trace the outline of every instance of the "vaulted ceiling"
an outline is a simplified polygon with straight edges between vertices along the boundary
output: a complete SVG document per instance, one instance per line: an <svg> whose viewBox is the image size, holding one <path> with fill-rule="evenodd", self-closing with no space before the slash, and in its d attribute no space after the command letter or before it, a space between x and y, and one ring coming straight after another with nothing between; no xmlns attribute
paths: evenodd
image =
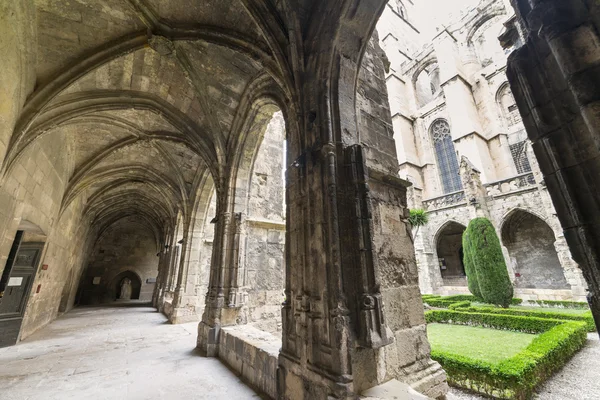
<svg viewBox="0 0 600 400"><path fill-rule="evenodd" d="M224 175L228 157L237 150L250 129L259 134L264 125L247 120L255 117L257 100L268 92L282 88L277 83L285 74L281 51L285 37L282 22L276 19L278 5L269 1L233 0L101 0L36 0L37 36L36 89L26 104L10 145L5 168L9 169L16 159L37 139L44 135L55 135L68 141L73 168L63 200L63 211L79 196L85 196L85 214L100 231L121 218L136 215L153 227L159 228L177 219L178 212L189 212L195 195L208 172L216 182Z"/></svg>
<svg viewBox="0 0 600 400"><path fill-rule="evenodd" d="M3 168L7 171L35 140L45 135L55 135L67 141L73 167L63 199L63 211L79 196L85 197L85 212L90 222L102 227L126 216L138 215L158 229L169 221L175 221L179 212L189 215L198 190L208 173L217 186L228 177L228 170L237 160L248 156L244 146L256 147L256 137L264 131L274 104L281 106L292 98L293 77L302 61L301 43L313 44L319 39L301 33L327 31L323 16L342 7L347 14L354 15L359 3L348 0L335 4L309 0L34 0L36 10L37 47L36 88L26 103L10 143Z"/></svg>

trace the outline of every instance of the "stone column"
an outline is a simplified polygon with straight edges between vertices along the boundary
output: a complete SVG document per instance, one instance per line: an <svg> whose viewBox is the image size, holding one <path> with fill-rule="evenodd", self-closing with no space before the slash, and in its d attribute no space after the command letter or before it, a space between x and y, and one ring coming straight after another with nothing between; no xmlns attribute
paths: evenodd
<svg viewBox="0 0 600 400"><path fill-rule="evenodd" d="M508 60L507 75L544 178L573 257L581 268L589 288L589 302L597 325L600 326L600 230L600 193L597 189L600 172L600 91L597 86L600 81L600 38L599 33L600 9L596 2L551 0L512 0L520 23L524 27L527 38L526 44L512 53Z"/></svg>
<svg viewBox="0 0 600 400"><path fill-rule="evenodd" d="M233 325L239 322L240 310L246 297L242 290L242 284L239 280L244 274L242 269L244 265L239 263L240 257L240 240L243 236L242 231L243 218L241 213L231 213L232 204L228 201L228 197L217 192L217 217L212 252L209 288L206 296L204 313L198 328L198 336L197 347L208 356L216 356L218 352L218 339L221 326Z"/></svg>
<svg viewBox="0 0 600 400"><path fill-rule="evenodd" d="M352 53L352 32L343 35L326 32L304 52L312 56L303 63L302 83L298 85L301 113L287 112L288 158L286 197L286 295L282 315L283 341L279 357L278 390L280 399L353 399L365 390L393 379L408 383L429 396L440 397L446 392L445 374L439 365L430 359L413 246L407 221L406 182L396 177L397 161L381 60L376 55L377 38L371 39L363 59ZM335 15L343 11L331 2L321 2L318 15ZM358 2L352 13L356 18L372 6L371 2ZM342 37L346 42L338 45L327 41ZM324 24L325 29L335 29L335 25Z"/></svg>

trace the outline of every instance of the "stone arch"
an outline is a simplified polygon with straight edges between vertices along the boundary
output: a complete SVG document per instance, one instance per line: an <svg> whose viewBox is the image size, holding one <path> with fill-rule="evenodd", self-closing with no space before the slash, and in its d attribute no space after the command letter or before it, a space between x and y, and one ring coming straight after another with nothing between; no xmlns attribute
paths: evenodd
<svg viewBox="0 0 600 400"><path fill-rule="evenodd" d="M435 246L441 275L445 285L456 286L466 286L466 276L462 259L462 235L466 228L466 226L458 222L452 220L446 222L439 228L434 237L435 241Z"/></svg>
<svg viewBox="0 0 600 400"><path fill-rule="evenodd" d="M503 53L497 37L501 32L501 27L496 34L491 37L488 31L495 26L501 23L501 19L506 15L505 9L492 8L480 16L468 32L466 38L467 45L474 50L481 65L485 67L495 61L499 55ZM496 40L491 40L493 36Z"/></svg>
<svg viewBox="0 0 600 400"><path fill-rule="evenodd" d="M517 124L521 123L521 117L517 107L513 94L507 81L501 84L496 93L496 103L499 109L502 118L508 128L509 128Z"/></svg>
<svg viewBox="0 0 600 400"><path fill-rule="evenodd" d="M568 284L554 245L556 238L553 230L543 219L534 213L520 209L515 209L507 214L501 226L501 236L503 245L507 248L512 268L515 274L514 286L518 288L549 289L569 289L571 285Z"/></svg>
<svg viewBox="0 0 600 400"><path fill-rule="evenodd" d="M415 96L417 100L417 107L422 107L434 99L441 91L438 62L436 56L430 56L425 59L415 70L412 77L412 82L415 93Z"/></svg>
<svg viewBox="0 0 600 400"><path fill-rule="evenodd" d="M140 296L142 281L138 273L131 270L126 270L116 275L111 282L109 286L109 292L111 296L114 300L118 300L120 296L120 287L121 283L125 278L130 279L132 291L130 300L138 300Z"/></svg>

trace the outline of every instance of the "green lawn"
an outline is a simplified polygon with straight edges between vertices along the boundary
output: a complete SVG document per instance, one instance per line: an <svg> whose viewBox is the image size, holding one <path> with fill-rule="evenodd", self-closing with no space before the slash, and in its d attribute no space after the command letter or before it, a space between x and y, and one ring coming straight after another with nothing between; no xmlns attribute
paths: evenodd
<svg viewBox="0 0 600 400"><path fill-rule="evenodd" d="M479 360L495 363L511 357L515 355L529 345L537 335L508 331L476 327L434 323L427 325L427 332L432 349L449 352Z"/></svg>

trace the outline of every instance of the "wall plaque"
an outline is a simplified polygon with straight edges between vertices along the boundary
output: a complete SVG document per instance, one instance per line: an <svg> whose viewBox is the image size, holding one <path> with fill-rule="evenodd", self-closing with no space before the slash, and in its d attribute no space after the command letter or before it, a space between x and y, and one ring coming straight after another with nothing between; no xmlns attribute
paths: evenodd
<svg viewBox="0 0 600 400"><path fill-rule="evenodd" d="M23 277L11 277L8 282L7 286L21 286L21 285L23 281Z"/></svg>

